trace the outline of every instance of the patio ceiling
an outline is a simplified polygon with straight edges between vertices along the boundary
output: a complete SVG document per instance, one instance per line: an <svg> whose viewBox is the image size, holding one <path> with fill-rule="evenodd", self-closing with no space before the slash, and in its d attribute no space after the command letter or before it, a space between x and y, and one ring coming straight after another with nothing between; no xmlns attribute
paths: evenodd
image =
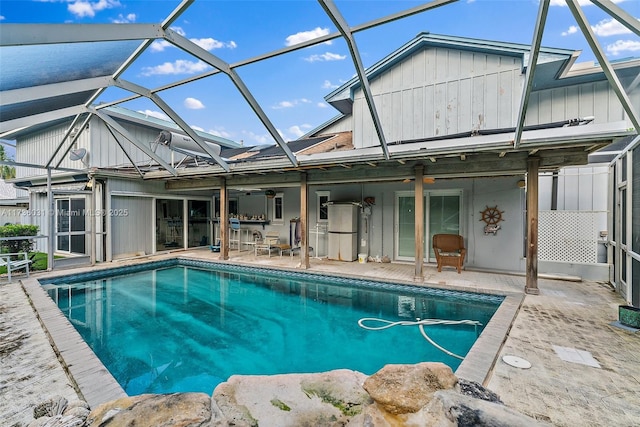
<svg viewBox="0 0 640 427"><path fill-rule="evenodd" d="M457 0L436 0L356 26L347 23L336 4L329 0L318 0L324 11L340 31L275 51L269 52L231 64L212 54L171 29L171 25L193 4L194 0L184 0L161 24L2 24L0 35L0 58L3 64L0 79L0 138L8 138L19 131L63 119L73 119L59 145L46 163L34 166L55 168L54 159L59 151L70 147L78 136L71 133L75 126L93 117L103 120L110 129L143 149L130 135L126 135L102 109L142 97L148 98L175 122L218 165L207 169L209 173L218 174L261 172L265 170L300 170L366 162L407 161L419 156L455 156L461 159L471 152L520 150L527 152L541 149L525 135L524 122L550 0L541 1L534 31L523 91L514 132L509 135L508 146L500 147L505 141L492 141L483 146L469 146L471 142L459 146L442 143L416 148L398 148L387 143L371 92L366 71L363 66L353 34L451 3ZM343 152L322 156L296 156L280 135L262 107L236 71L240 67L292 52L341 37L348 46L379 142L379 147L359 150L357 154ZM283 161L254 162L233 166L211 149L201 136L185 122L161 96L163 91L221 73L227 76L286 156ZM160 87L148 88L125 80L120 77L152 43L162 39L212 66L214 70ZM567 0L568 6L635 129L640 129L640 120L610 63L604 54L582 12L578 0ZM609 0L591 0L599 7L640 37L640 24L636 19ZM129 92L129 96L106 103L99 103L100 96L108 87L116 87ZM159 162L166 172L145 172L145 178L183 176L183 172ZM611 141L602 139L591 146L598 147Z"/></svg>

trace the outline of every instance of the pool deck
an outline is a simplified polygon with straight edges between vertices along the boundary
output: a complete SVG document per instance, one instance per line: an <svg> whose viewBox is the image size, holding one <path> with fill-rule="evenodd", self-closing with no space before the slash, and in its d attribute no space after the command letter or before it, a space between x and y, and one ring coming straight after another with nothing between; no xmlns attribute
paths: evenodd
<svg viewBox="0 0 640 427"><path fill-rule="evenodd" d="M500 395L506 405L537 419L558 426L640 426L640 331L616 325L618 306L626 303L608 284L546 278L539 279L540 295L524 295L525 276L464 270L460 275L450 268L438 274L434 266L425 266L423 281L414 280L414 264L388 263L347 263L312 258L309 272L357 277L466 291L507 295L506 300L456 373L460 377L481 382ZM0 282L0 412L2 425L15 426L27 425L32 419L33 406L54 396L63 396L72 401L80 391L91 406L124 395L122 390L39 285L37 278L75 273L89 270L82 268L48 273L39 273L9 284ZM253 253L232 251L228 262L250 266L299 270L299 257L261 256L255 257ZM124 260L98 266L92 268L110 268L154 260L181 257L218 262L219 256L206 250L193 250L135 260ZM501 360L504 355L518 356L531 363L530 369L514 367ZM59 360L50 341L54 342Z"/></svg>

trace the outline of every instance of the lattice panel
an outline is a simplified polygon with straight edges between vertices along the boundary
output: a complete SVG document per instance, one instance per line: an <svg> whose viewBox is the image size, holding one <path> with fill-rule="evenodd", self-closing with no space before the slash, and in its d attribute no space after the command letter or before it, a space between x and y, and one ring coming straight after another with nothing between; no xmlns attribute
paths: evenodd
<svg viewBox="0 0 640 427"><path fill-rule="evenodd" d="M539 211L539 217L538 256L540 260L583 263L597 263L597 240L598 232L596 225L597 212L585 211Z"/></svg>

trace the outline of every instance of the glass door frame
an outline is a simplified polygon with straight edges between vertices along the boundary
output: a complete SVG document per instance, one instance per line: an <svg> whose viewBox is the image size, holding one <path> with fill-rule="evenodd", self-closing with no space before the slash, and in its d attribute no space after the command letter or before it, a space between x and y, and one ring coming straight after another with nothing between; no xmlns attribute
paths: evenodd
<svg viewBox="0 0 640 427"><path fill-rule="evenodd" d="M430 203L430 197L435 196L458 196L459 200L459 234L464 236L464 227L463 214L464 202L462 189L442 189L438 190L423 190L424 217L424 240L425 244L424 251L426 262L435 262L435 258L430 257L432 243L430 240L430 231L429 227L430 213L429 209ZM409 190L395 191L394 210L394 226L393 230L394 236L394 259L400 261L415 261L415 256L412 257L399 255L400 225L399 221L400 215L400 204L399 199L403 197L415 198L415 192Z"/></svg>
<svg viewBox="0 0 640 427"><path fill-rule="evenodd" d="M55 197L55 252L70 254L74 254L87 255L87 223L86 212L87 198L84 196L77 197L77 196L66 195ZM83 252L73 251L75 246L73 241L76 236L82 236L83 246ZM67 249L60 248L60 237L67 237ZM66 230L60 230L62 218L66 219ZM60 202L67 202L66 210L60 206ZM81 206L71 206L75 203L82 201ZM80 225L82 229L74 229Z"/></svg>

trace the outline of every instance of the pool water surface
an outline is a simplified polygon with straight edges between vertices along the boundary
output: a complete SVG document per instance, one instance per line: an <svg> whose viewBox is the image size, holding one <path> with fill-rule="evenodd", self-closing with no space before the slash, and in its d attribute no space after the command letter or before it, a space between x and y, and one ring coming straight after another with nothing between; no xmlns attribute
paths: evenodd
<svg viewBox="0 0 640 427"><path fill-rule="evenodd" d="M400 285L379 286L372 282L338 279L325 276L278 272L253 268L230 270L181 265L173 265L118 276L45 284L45 289L103 363L129 395L197 391L211 394L216 385L235 374L260 375L321 372L341 368L356 370L371 375L387 364L442 361L455 370L461 361L436 348L427 341L416 326L399 326L377 331L364 329L357 322L363 318L377 318L392 321L413 321L421 319L474 320L482 325L439 325L424 327L430 338L448 351L464 357L500 304L502 297L436 290Z"/></svg>

